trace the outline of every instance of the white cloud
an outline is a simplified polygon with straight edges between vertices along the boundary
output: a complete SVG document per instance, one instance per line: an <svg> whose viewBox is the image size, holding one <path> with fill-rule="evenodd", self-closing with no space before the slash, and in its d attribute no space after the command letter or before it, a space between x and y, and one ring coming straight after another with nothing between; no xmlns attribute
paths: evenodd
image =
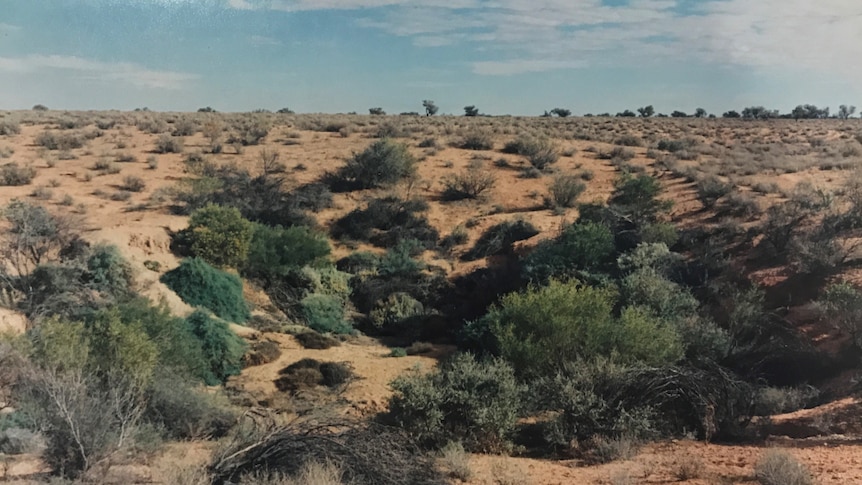
<svg viewBox="0 0 862 485"><path fill-rule="evenodd" d="M189 81L196 79L197 75L182 72L151 70L133 63L109 63L72 56L48 55L33 55L24 57L0 57L0 72L24 74L55 70L76 73L79 77L90 80L103 80L116 81L139 87L174 90L183 88Z"/></svg>
<svg viewBox="0 0 862 485"><path fill-rule="evenodd" d="M228 0L233 8L255 8L291 11L340 9L345 10L373 9L356 20L361 26L378 29L397 36L411 37L418 47L470 46L485 58L473 66L475 72L492 75L567 68L584 64L636 66L667 61L699 61L729 66L826 69L855 77L862 73L862 18L862 1L850 0L706 0L684 12L676 9L679 0L632 0L622 6L608 6L596 0Z"/></svg>
<svg viewBox="0 0 862 485"><path fill-rule="evenodd" d="M0 33L5 33L16 32L21 30L21 27L19 26L6 23L0 22Z"/></svg>

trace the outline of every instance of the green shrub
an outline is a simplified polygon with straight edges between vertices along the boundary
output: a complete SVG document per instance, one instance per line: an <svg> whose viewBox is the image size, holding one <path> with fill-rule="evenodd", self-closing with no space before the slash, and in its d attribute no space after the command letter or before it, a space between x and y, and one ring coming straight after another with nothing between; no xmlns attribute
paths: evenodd
<svg viewBox="0 0 862 485"><path fill-rule="evenodd" d="M84 282L88 287L107 295L112 295L114 300L122 300L132 295L134 291L134 270L116 246L99 244L89 249L86 261L87 272L84 277Z"/></svg>
<svg viewBox="0 0 862 485"><path fill-rule="evenodd" d="M675 246L679 239L679 235L674 225L670 223L659 222L643 224L639 229L640 241L643 243L662 243L669 247Z"/></svg>
<svg viewBox="0 0 862 485"><path fill-rule="evenodd" d="M705 207L712 208L716 203L718 199L728 194L732 191L733 187L732 185L724 182L713 175L702 180L697 183L697 195Z"/></svg>
<svg viewBox="0 0 862 485"><path fill-rule="evenodd" d="M812 386L803 386L792 388L783 388L767 386L759 389L755 398L755 409L754 413L759 416L769 416L787 413L794 412L815 403L815 399L819 397L820 391L816 388Z"/></svg>
<svg viewBox="0 0 862 485"><path fill-rule="evenodd" d="M13 162L0 166L0 186L22 186L31 183L36 174L36 169L31 166L20 166L16 163Z"/></svg>
<svg viewBox="0 0 862 485"><path fill-rule="evenodd" d="M242 368L242 360L247 348L245 341L235 334L225 321L213 317L207 312L197 310L185 319L192 333L200 340L203 355L208 364L209 375L204 379L209 385L225 381L230 376L239 374Z"/></svg>
<svg viewBox="0 0 862 485"><path fill-rule="evenodd" d="M652 268L641 268L624 277L621 282L622 301L627 305L634 306L641 306L649 309L651 313L659 318L669 321L674 321L695 315L699 306L699 302L689 291L677 284L667 279Z"/></svg>
<svg viewBox="0 0 862 485"><path fill-rule="evenodd" d="M500 354L520 372L540 375L560 367L565 361L614 355L622 362L647 362L655 365L677 361L683 351L675 330L639 308L625 309L619 319L614 318L613 312L616 301L615 292L610 289L585 286L576 281L566 282L551 280L546 287L531 287L525 291L504 296L498 305L493 306L481 322L493 337Z"/></svg>
<svg viewBox="0 0 862 485"><path fill-rule="evenodd" d="M204 357L201 342L193 332L185 319L173 316L165 303L154 307L147 298L138 297L125 302L108 311L115 311L122 322L127 324L132 323L139 324L141 328L155 345L158 351L158 358L160 367L172 373L202 380L206 379L210 374L209 364Z"/></svg>
<svg viewBox="0 0 862 485"><path fill-rule="evenodd" d="M394 247L388 250L380 260L377 266L378 273L382 276L391 276L414 277L425 268L424 263L413 258L413 255L421 254L423 248L421 244L414 240L402 240Z"/></svg>
<svg viewBox="0 0 862 485"><path fill-rule="evenodd" d="M831 285L827 287L815 305L823 317L834 323L839 329L847 333L852 338L854 343L858 348L862 348L862 293L849 283L843 282Z"/></svg>
<svg viewBox="0 0 862 485"><path fill-rule="evenodd" d="M330 253L330 246L326 237L306 227L296 226L287 228L267 226L255 223L245 265L243 269L245 273L251 276L269 278L285 274L288 270L322 262Z"/></svg>
<svg viewBox="0 0 862 485"><path fill-rule="evenodd" d="M239 267L246 259L254 230L252 223L243 218L239 210L232 207L226 207L210 204L192 212L189 221L189 226L186 230L183 237L188 241L190 249L194 255L215 266L222 267Z"/></svg>
<svg viewBox="0 0 862 485"><path fill-rule="evenodd" d="M662 190L661 186L657 179L646 175L633 176L625 175L615 182L615 187L610 200L610 204L619 207L632 216L636 224L654 222L659 214L669 209L672 201L661 201L657 199Z"/></svg>
<svg viewBox="0 0 862 485"><path fill-rule="evenodd" d="M372 144L364 151L353 156L339 172L334 189L340 188L345 185L359 189L373 188L390 185L414 174L416 161L406 144L394 142L388 139L382 139Z"/></svg>
<svg viewBox="0 0 862 485"><path fill-rule="evenodd" d="M197 258L184 259L179 267L164 274L160 280L190 305L203 307L211 311L221 318L236 322L245 322L251 314L243 297L242 281L237 277L214 268L201 259Z"/></svg>
<svg viewBox="0 0 862 485"><path fill-rule="evenodd" d="M369 319L372 325L378 329L382 330L396 326L404 320L418 315L422 315L425 311L422 303L406 293L393 293L383 300L378 301L369 315Z"/></svg>
<svg viewBox="0 0 862 485"><path fill-rule="evenodd" d="M498 451L507 449L515 428L520 409L521 397L520 389L511 367L502 361L479 362L470 354L458 354L431 373L406 375L398 378L391 385L395 392L389 403L389 417L423 443L439 447L452 440L460 440L469 451Z"/></svg>
<svg viewBox="0 0 862 485"><path fill-rule="evenodd" d="M505 221L490 227L483 233L473 246L462 258L467 261L475 260L490 256L501 254L510 254L513 249L513 244L518 241L528 239L540 233L531 223L520 219L510 221Z"/></svg>
<svg viewBox="0 0 862 485"><path fill-rule="evenodd" d="M308 327L318 332L325 333L348 334L353 331L351 326L345 319L344 303L340 298L331 295L317 294L311 294L303 298L300 303L302 314Z"/></svg>
<svg viewBox="0 0 862 485"><path fill-rule="evenodd" d="M535 282L542 283L551 278L564 278L580 276L582 271L590 273L604 270L612 260L615 251L613 235L606 225L588 222L573 224L565 228L561 234L553 240L543 241L525 258L523 266L523 273L528 280Z"/></svg>

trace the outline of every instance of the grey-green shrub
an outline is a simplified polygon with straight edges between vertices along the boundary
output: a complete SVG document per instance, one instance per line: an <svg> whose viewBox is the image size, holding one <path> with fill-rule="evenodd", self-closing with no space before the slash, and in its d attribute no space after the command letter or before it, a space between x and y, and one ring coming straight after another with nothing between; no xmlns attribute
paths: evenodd
<svg viewBox="0 0 862 485"><path fill-rule="evenodd" d="M245 322L251 314L243 297L243 288L241 280L237 276L218 270L199 258L189 258L182 261L179 267L166 273L161 277L161 281L177 294L189 305L203 307L211 311L221 318L236 322Z"/></svg>
<svg viewBox="0 0 862 485"><path fill-rule="evenodd" d="M410 152L406 144L392 141L388 139L383 139L375 142L362 152L354 155L340 171L338 175L341 180L360 189L374 188L389 185L414 174L416 170L416 160Z"/></svg>
<svg viewBox="0 0 862 485"><path fill-rule="evenodd" d="M442 364L437 371L422 374L417 373L401 376L390 384L395 392L389 403L389 417L421 442L434 446L442 446L452 440L460 440L466 449L479 452L508 450L514 432L521 407L521 389L510 366L501 360L479 361L469 354L458 354Z"/></svg>
<svg viewBox="0 0 862 485"><path fill-rule="evenodd" d="M302 299L300 303L302 315L304 318L307 326L318 332L327 333L347 334L353 331L352 327L345 319L344 301L338 297L332 295L318 294L310 294Z"/></svg>

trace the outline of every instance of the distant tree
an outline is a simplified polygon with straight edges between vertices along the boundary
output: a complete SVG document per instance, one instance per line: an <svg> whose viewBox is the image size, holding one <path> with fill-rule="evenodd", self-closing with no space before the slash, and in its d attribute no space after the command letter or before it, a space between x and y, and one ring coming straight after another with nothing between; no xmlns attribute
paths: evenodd
<svg viewBox="0 0 862 485"><path fill-rule="evenodd" d="M369 108L369 114L372 115L384 115L386 114L384 110L380 107Z"/></svg>
<svg viewBox="0 0 862 485"><path fill-rule="evenodd" d="M626 110L618 113L617 112L616 117L636 117L636 114L630 110Z"/></svg>
<svg viewBox="0 0 862 485"><path fill-rule="evenodd" d="M779 115L778 110L769 110L762 106L753 106L751 107L746 107L742 112L742 118L749 119L764 119L777 118Z"/></svg>
<svg viewBox="0 0 862 485"><path fill-rule="evenodd" d="M722 114L723 119L724 118L740 118L741 116L739 112L732 110L731 110Z"/></svg>
<svg viewBox="0 0 862 485"><path fill-rule="evenodd" d="M677 110L676 110L671 113L671 115L672 117L677 118L683 118L688 117L688 114L684 112Z"/></svg>
<svg viewBox="0 0 862 485"><path fill-rule="evenodd" d="M419 113L417 112L404 112L400 113L400 116L419 116Z"/></svg>
<svg viewBox="0 0 862 485"><path fill-rule="evenodd" d="M697 108L694 116L697 118L704 118L707 116L707 112L705 109L701 108Z"/></svg>
<svg viewBox="0 0 862 485"><path fill-rule="evenodd" d="M668 116L667 114L663 113L659 113L655 116L658 118L667 118Z"/></svg>
<svg viewBox="0 0 862 485"><path fill-rule="evenodd" d="M541 117L546 118L550 117L553 115L548 111L547 110L541 115L540 115Z"/></svg>
<svg viewBox="0 0 862 485"><path fill-rule="evenodd" d="M803 119L824 119L829 117L829 109L828 107L821 109L814 105L808 104L796 106L790 114L790 117L796 120Z"/></svg>
<svg viewBox="0 0 862 485"><path fill-rule="evenodd" d="M423 100L423 107L425 108L426 116L432 116L436 114L439 110L438 106L431 100Z"/></svg>
<svg viewBox="0 0 862 485"><path fill-rule="evenodd" d="M203 113L213 113L217 112L216 110L211 107L207 106L208 107L200 108L196 111Z"/></svg>
<svg viewBox="0 0 862 485"><path fill-rule="evenodd" d="M856 106L839 105L839 110L837 114L838 118L843 119L847 119L851 117L856 111Z"/></svg>
<svg viewBox="0 0 862 485"><path fill-rule="evenodd" d="M48 107L45 106L41 104L36 104L38 105L33 106L32 110L35 111L48 111Z"/></svg>
<svg viewBox="0 0 862 485"><path fill-rule="evenodd" d="M651 105L647 105L649 106L642 107L637 109L637 111L641 117L646 118L652 117L654 115L655 111L653 106Z"/></svg>
<svg viewBox="0 0 862 485"><path fill-rule="evenodd" d="M561 118L565 118L571 115L571 111L569 109L561 108L558 107L551 110L549 114L555 115Z"/></svg>
<svg viewBox="0 0 862 485"><path fill-rule="evenodd" d="M610 113L606 112L602 113L599 114L595 116L599 117L611 117Z"/></svg>
<svg viewBox="0 0 862 485"><path fill-rule="evenodd" d="M473 105L469 105L471 106L464 106L465 116L472 117L478 116L480 110Z"/></svg>
<svg viewBox="0 0 862 485"><path fill-rule="evenodd" d="M294 111L287 107L285 107L276 111L276 113L281 114L294 114Z"/></svg>

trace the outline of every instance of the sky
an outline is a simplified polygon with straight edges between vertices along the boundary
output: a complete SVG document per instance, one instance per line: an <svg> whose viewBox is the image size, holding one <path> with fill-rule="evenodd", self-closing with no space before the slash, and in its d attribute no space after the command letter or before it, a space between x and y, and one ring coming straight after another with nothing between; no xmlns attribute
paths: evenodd
<svg viewBox="0 0 862 485"><path fill-rule="evenodd" d="M423 110L422 99L434 100L442 113L463 114L463 106L474 105L486 114L536 115L559 106L576 114L614 112L652 104L658 113L703 108L712 113L758 105L787 112L800 103L836 108L842 104L862 106L862 0L0 0L0 109L28 109L37 104L68 110L147 108L159 111L192 111L207 105L219 111L290 108L298 112L364 112L377 106L389 113Z"/></svg>

